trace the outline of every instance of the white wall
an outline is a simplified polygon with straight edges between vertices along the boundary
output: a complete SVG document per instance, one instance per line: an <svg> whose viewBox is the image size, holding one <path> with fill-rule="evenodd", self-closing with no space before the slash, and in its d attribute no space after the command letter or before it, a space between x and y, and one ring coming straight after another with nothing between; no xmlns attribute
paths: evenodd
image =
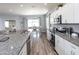
<svg viewBox="0 0 79 59"><path fill-rule="evenodd" d="M29 16L25 16L24 20L25 24L25 29L28 29L28 23L27 22L28 18L32 18L39 17L40 18L40 22L41 30L40 28L41 32L46 32L46 16L44 15L39 15L31 16L33 15Z"/></svg>
<svg viewBox="0 0 79 59"><path fill-rule="evenodd" d="M29 18L39 17L40 19L40 27L41 27L40 31L42 32L46 32L46 15L38 15L34 16L30 16L26 17L25 22L25 28L27 29L28 28L27 25L28 27L27 20Z"/></svg>
<svg viewBox="0 0 79 59"><path fill-rule="evenodd" d="M4 30L5 29L4 26L4 19L0 18L0 31Z"/></svg>
<svg viewBox="0 0 79 59"><path fill-rule="evenodd" d="M4 30L5 29L4 25L4 21L7 20L16 20L16 29L18 30L27 29L28 27L27 28L28 25L27 20L28 18L39 17L40 18L40 22L41 30L40 28L41 32L45 32L46 30L46 22L45 15L39 16L41 15L37 16L27 16L29 17L25 16L26 17L21 16L17 16L5 15L0 15L0 19L1 17L0 22L0 30Z"/></svg>
<svg viewBox="0 0 79 59"><path fill-rule="evenodd" d="M46 16L44 15L40 17L40 22L41 30L40 28L41 32L46 32Z"/></svg>

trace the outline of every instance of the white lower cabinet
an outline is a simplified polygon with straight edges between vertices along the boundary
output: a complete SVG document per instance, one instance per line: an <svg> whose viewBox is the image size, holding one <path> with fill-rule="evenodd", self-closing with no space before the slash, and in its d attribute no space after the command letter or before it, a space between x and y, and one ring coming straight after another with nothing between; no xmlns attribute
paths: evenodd
<svg viewBox="0 0 79 59"><path fill-rule="evenodd" d="M25 44L20 52L19 56L20 55L27 55L27 45Z"/></svg>
<svg viewBox="0 0 79 59"><path fill-rule="evenodd" d="M57 35L55 35L55 49L59 55L79 55L79 47L64 39Z"/></svg>
<svg viewBox="0 0 79 59"><path fill-rule="evenodd" d="M64 55L71 55L71 47L68 41L64 39L63 40L64 44L62 45L64 45L64 49L65 51Z"/></svg>
<svg viewBox="0 0 79 59"><path fill-rule="evenodd" d="M71 43L70 42L71 51L71 55L79 55L79 47Z"/></svg>
<svg viewBox="0 0 79 59"><path fill-rule="evenodd" d="M65 52L64 48L62 47L64 47L63 43L64 45L63 41L64 40L60 37L56 35L55 36L55 48L58 53L58 54L63 55Z"/></svg>

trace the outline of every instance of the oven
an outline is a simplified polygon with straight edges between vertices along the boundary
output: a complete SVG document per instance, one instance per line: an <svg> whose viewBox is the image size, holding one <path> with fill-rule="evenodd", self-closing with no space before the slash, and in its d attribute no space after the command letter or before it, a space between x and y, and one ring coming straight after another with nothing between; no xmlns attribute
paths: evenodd
<svg viewBox="0 0 79 59"><path fill-rule="evenodd" d="M52 27L54 28L50 31L51 33L51 40L50 41L53 45L54 48L55 46L55 27Z"/></svg>

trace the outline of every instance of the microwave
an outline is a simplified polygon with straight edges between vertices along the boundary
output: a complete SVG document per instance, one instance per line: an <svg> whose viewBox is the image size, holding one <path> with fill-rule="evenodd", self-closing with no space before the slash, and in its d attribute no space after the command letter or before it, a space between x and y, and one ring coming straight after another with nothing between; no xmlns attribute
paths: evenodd
<svg viewBox="0 0 79 59"><path fill-rule="evenodd" d="M54 19L54 23L57 24L62 24L62 15L60 15Z"/></svg>

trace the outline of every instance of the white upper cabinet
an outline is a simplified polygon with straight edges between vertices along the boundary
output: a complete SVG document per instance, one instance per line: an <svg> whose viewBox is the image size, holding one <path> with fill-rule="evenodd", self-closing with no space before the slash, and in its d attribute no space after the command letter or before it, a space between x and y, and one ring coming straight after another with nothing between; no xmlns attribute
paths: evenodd
<svg viewBox="0 0 79 59"><path fill-rule="evenodd" d="M52 13L51 14L50 20L51 18L52 20L52 21L57 17L60 15L62 15L62 23L79 23L79 3L66 3L68 4L64 4L63 7L62 7L57 10L56 10Z"/></svg>
<svg viewBox="0 0 79 59"><path fill-rule="evenodd" d="M49 16L47 16L46 19L46 28L49 29Z"/></svg>
<svg viewBox="0 0 79 59"><path fill-rule="evenodd" d="M79 23L79 3L75 3L73 4L74 6L74 17L73 15L74 19L74 23Z"/></svg>
<svg viewBox="0 0 79 59"><path fill-rule="evenodd" d="M55 22L54 23L55 18L57 18L60 14L61 16L61 13L60 8L59 10L55 10L55 11L51 13L50 18L50 24L54 24Z"/></svg>
<svg viewBox="0 0 79 59"><path fill-rule="evenodd" d="M73 4L65 4L62 8L61 12L62 10L61 15L62 13L62 23L73 23L74 16L73 18L74 14L74 8Z"/></svg>
<svg viewBox="0 0 79 59"><path fill-rule="evenodd" d="M79 23L79 3L68 3L70 4L66 4L63 6L61 11L63 12L61 12L62 16L62 23Z"/></svg>
<svg viewBox="0 0 79 59"><path fill-rule="evenodd" d="M50 24L54 24L54 19L57 12L55 10L52 14L51 12L50 19Z"/></svg>
<svg viewBox="0 0 79 59"><path fill-rule="evenodd" d="M50 24L54 24L54 14L51 14L50 17Z"/></svg>

